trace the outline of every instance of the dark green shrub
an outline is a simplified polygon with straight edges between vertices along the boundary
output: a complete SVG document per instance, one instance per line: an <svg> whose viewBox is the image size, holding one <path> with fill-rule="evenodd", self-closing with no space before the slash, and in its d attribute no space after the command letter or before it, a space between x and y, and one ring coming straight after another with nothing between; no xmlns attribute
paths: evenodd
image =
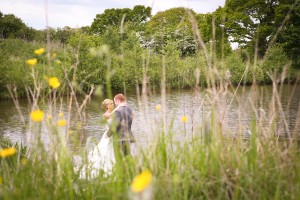
<svg viewBox="0 0 300 200"><path fill-rule="evenodd" d="M283 71L284 67L288 67L287 76L289 79L291 76L291 63L288 57L285 53L281 45L275 45L271 47L266 54L263 59L260 66L261 67L263 71L264 81L268 83L270 83L272 80L270 76L273 76L274 73L281 74Z"/></svg>
<svg viewBox="0 0 300 200"><path fill-rule="evenodd" d="M225 62L224 60L225 66L225 68L229 70L230 72L230 77L232 84L237 84L243 79L243 82L247 83L250 82L250 76L249 69L246 69L246 63L243 61L242 56L240 51L234 51L233 53L226 57ZM244 73L246 73L244 77L243 77Z"/></svg>

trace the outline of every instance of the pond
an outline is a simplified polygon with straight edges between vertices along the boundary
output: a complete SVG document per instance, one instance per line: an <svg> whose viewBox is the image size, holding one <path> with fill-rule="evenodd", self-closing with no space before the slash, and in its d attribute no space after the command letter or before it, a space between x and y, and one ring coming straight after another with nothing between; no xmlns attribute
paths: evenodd
<svg viewBox="0 0 300 200"><path fill-rule="evenodd" d="M222 128L222 132L228 136L237 135L241 135L244 137L251 135L251 123L254 119L267 135L273 119L277 121L276 132L282 136L287 136L291 134L299 133L295 125L299 122L300 85L291 85L287 84L275 89L270 85L264 86L245 86L238 89L230 88L222 91L206 90L201 90L197 92L193 90L173 90L167 91L165 96L160 95L160 91L154 92L146 96L139 96L134 93L126 93L127 101L134 111L134 119L132 127L133 132L139 144L143 146L148 145L155 137L159 133L165 130L171 133L173 139L180 141L186 137L195 136L199 136L211 128L212 115ZM83 114L85 118L85 123L74 123L72 129L81 130L70 132L70 139L69 143L70 147L81 146L85 146L87 141L99 141L105 129L105 124L102 119L103 110L101 110L101 102L103 99L93 96L89 102ZM13 143L20 142L25 144L28 137L28 126L23 124L20 115L12 100L0 100L0 136L11 140ZM57 102L56 116L60 111L64 111L64 118L68 119L68 109L69 103L67 99ZM30 107L26 99L19 100L21 111L27 124L29 122L28 115ZM187 117L186 123L182 123L182 115ZM69 118L74 122L74 110ZM73 138L77 138L77 142L73 142Z"/></svg>

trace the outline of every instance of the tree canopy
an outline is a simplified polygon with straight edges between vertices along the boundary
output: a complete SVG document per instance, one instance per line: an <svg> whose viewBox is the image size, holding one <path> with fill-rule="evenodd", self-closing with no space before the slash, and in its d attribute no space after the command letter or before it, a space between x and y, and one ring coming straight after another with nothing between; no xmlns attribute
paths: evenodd
<svg viewBox="0 0 300 200"><path fill-rule="evenodd" d="M94 34L101 34L108 30L109 25L110 26L116 26L120 27L122 22L123 23L130 22L137 26L137 27L141 24L146 22L149 17L150 19L151 15L151 9L152 8L139 5L136 5L133 9L127 8L117 9L111 8L113 9L107 9L101 14L97 14L96 17L91 25L90 31Z"/></svg>
<svg viewBox="0 0 300 200"><path fill-rule="evenodd" d="M285 50L293 61L295 66L300 66L300 56L299 58L300 52L300 1L298 0L297 1L285 0L286 1L282 1L281 0L282 4L281 6L277 8L277 14L275 19L279 25L280 22L283 26L280 28L276 42L283 45L283 46Z"/></svg>
<svg viewBox="0 0 300 200"><path fill-rule="evenodd" d="M252 52L256 47L259 57L263 57L268 48L276 41L283 43L288 41L289 45L284 45L290 47L290 45L294 47L297 46L297 42L299 30L299 0L230 0L226 0L224 8L226 12L226 22L225 24L227 32L231 37L233 42L237 42L242 47L250 49ZM290 37L290 35L294 35L296 37Z"/></svg>
<svg viewBox="0 0 300 200"><path fill-rule="evenodd" d="M3 15L1 12L0 17L0 33L2 38L11 38L22 37L22 33L26 27L26 26L20 18L18 18L12 14Z"/></svg>

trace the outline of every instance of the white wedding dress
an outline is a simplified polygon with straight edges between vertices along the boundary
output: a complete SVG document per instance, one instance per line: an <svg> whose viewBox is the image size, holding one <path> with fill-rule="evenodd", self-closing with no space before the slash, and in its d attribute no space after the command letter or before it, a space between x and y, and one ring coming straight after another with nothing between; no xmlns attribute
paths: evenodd
<svg viewBox="0 0 300 200"><path fill-rule="evenodd" d="M114 151L113 146L113 137L108 137L107 135L108 129L108 124L107 126L106 130L104 133L99 143L95 146L93 150L88 153L87 158L87 164L83 167L81 171L80 176L82 178L88 177L89 178L93 178L97 176L101 170L103 171L105 175L109 175L111 174L116 162L115 159ZM111 120L108 120L109 125L110 121Z"/></svg>

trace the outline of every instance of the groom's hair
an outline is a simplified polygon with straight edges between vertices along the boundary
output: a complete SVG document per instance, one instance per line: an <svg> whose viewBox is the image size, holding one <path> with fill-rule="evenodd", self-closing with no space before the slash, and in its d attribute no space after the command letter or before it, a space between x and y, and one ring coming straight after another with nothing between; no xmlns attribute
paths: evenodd
<svg viewBox="0 0 300 200"><path fill-rule="evenodd" d="M121 101L122 102L126 101L126 97L122 94L121 93L116 95L115 95L114 99L117 100Z"/></svg>

